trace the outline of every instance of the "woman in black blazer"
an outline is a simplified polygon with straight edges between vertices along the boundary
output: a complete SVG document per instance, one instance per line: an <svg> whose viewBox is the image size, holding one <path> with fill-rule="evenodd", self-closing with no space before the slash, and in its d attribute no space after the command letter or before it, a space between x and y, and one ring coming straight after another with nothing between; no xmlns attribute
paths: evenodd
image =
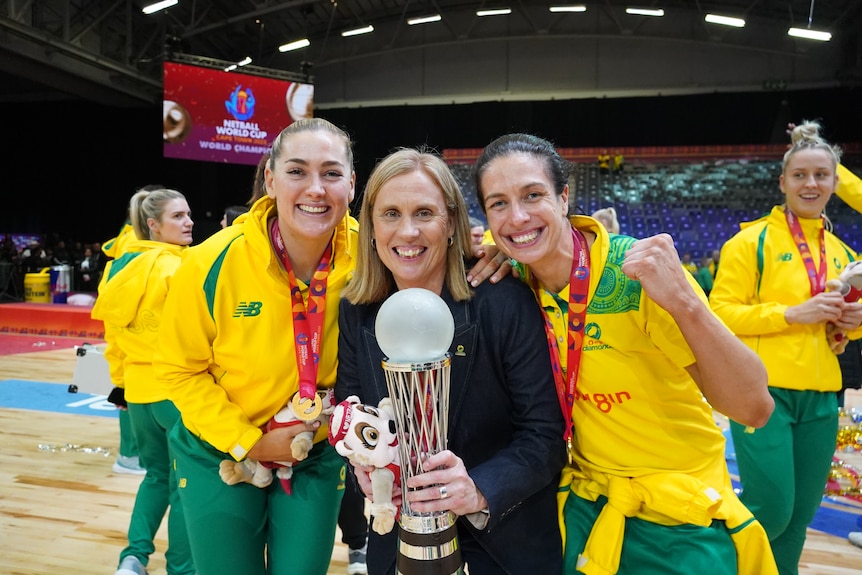
<svg viewBox="0 0 862 575"><path fill-rule="evenodd" d="M385 358L375 338L375 318L382 302L396 290L419 286L441 295L454 316L455 332L452 344L448 450L432 456L425 465L430 471L412 478L421 485L408 494L413 511L453 511L456 515L461 554L472 575L561 573L561 540L557 518L556 495L559 473L565 462L562 414L551 369L543 320L528 287L510 276L495 284L484 283L473 289L466 281L464 255L470 253L470 232L466 207L456 181L443 160L432 154L403 148L382 160L370 175L360 214L360 237L356 273L343 294L340 311L339 366L335 390L338 401L355 394L366 404L376 405L388 394L381 362ZM371 575L394 573L397 553L397 529L385 536L369 533L368 565ZM370 483L362 469L354 469L361 488L370 495Z"/></svg>

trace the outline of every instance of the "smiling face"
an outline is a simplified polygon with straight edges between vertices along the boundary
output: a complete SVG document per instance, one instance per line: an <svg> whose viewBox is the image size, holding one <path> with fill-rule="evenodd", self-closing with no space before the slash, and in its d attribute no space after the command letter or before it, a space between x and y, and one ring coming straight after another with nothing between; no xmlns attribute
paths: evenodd
<svg viewBox="0 0 862 575"><path fill-rule="evenodd" d="M558 196L541 158L531 154L516 152L495 158L485 166L480 182L488 224L497 246L509 256L525 264L534 265L559 257L561 249L570 243L570 227L565 219L568 197L568 187Z"/></svg>
<svg viewBox="0 0 862 575"><path fill-rule="evenodd" d="M292 249L317 249L321 243L328 242L335 228L347 213L349 202L353 199L355 176L348 155L346 142L335 134L321 130L306 130L289 135L284 139L278 156L266 167L265 176L267 194L276 201L280 231L290 254Z"/></svg>
<svg viewBox="0 0 862 575"><path fill-rule="evenodd" d="M398 288L421 287L440 294L446 274L448 241L453 232L453 228L442 192L434 180L423 171L416 170L395 176L382 185L376 195L373 207L373 233L376 243L376 251L382 262L392 274Z"/></svg>
<svg viewBox="0 0 862 575"><path fill-rule="evenodd" d="M164 205L164 209L159 220L152 218L147 219L151 239L157 241L184 246L190 245L193 241L192 232L193 225L188 204L184 199L176 198L167 201Z"/></svg>
<svg viewBox="0 0 862 575"><path fill-rule="evenodd" d="M788 158L783 173L780 177L780 188L786 199L787 206L797 217L812 219L819 218L829 199L837 187L838 182L834 157L825 150L816 148L799 150Z"/></svg>

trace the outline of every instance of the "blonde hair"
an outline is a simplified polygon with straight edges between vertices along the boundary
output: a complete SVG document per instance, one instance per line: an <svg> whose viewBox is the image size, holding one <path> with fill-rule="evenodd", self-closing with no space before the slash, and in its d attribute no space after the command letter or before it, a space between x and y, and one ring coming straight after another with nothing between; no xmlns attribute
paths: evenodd
<svg viewBox="0 0 862 575"><path fill-rule="evenodd" d="M615 234L619 234L620 228L615 208L611 207L600 209L592 213L592 217L604 225L608 232Z"/></svg>
<svg viewBox="0 0 862 575"><path fill-rule="evenodd" d="M420 171L429 176L439 187L447 207L448 216L454 227L452 242L447 251L446 287L456 301L463 301L472 298L472 291L466 280L465 254L471 253L471 237L466 205L457 182L445 162L437 156L424 150L401 148L381 160L370 174L365 190L359 217L359 244L356 267L351 281L341 295L353 304L364 304L383 301L395 287L394 277L380 259L372 242L374 205L381 188L394 177L416 171Z"/></svg>
<svg viewBox="0 0 862 575"><path fill-rule="evenodd" d="M840 163L841 155L841 150L838 146L829 144L820 134L821 126L816 121L803 121L803 123L794 127L791 133L791 146L784 155L782 162L782 173L785 171L787 164L793 155L802 150L824 150L833 157L833 169Z"/></svg>
<svg viewBox="0 0 862 575"><path fill-rule="evenodd" d="M143 240L152 240L147 220L151 218L161 222L167 203L172 200L179 199L185 200L184 195L176 190L166 189L151 190L143 189L131 196L129 210L130 220L137 238Z"/></svg>

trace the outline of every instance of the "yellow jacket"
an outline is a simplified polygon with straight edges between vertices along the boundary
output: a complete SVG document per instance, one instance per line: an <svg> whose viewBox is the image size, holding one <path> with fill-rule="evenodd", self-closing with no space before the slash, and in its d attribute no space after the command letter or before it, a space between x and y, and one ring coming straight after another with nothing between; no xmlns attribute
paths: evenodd
<svg viewBox="0 0 862 575"><path fill-rule="evenodd" d="M157 375L166 386L188 429L217 449L241 460L262 435L260 427L285 405L298 389L298 372L293 342L292 306L288 277L272 247L266 222L276 214L274 201L265 196L253 205L246 219L218 232L202 243L186 251L166 305L155 369ZM318 388L332 388L336 381L339 300L341 291L354 270L358 223L348 214L333 233L333 253L327 285L325 316L317 382ZM322 426L314 441L325 439L326 430Z"/></svg>
<svg viewBox="0 0 862 575"><path fill-rule="evenodd" d="M862 213L862 180L856 175L843 166L839 164L837 168L837 174L839 178L839 184L835 194L856 211Z"/></svg>
<svg viewBox="0 0 862 575"><path fill-rule="evenodd" d="M797 390L836 391L841 388L841 374L837 358L829 347L825 331L826 324L788 324L785 318L786 308L806 302L811 296L808 276L786 222L783 206L775 206L769 215L755 221L741 224L742 230L725 243L721 255L721 264L710 297L710 306L732 331L762 359L768 372L770 387ZM836 278L847 263L856 258L856 254L833 234L825 232L827 264L827 280ZM819 233L823 226L821 219L799 219L815 261L819 266ZM852 340L862 337L861 329L849 333Z"/></svg>
<svg viewBox="0 0 862 575"><path fill-rule="evenodd" d="M108 277L112 261L124 253L128 249L128 245L137 240L132 225L126 222L116 237L110 239L102 244L102 252L112 260L107 262L97 290L101 292ZM108 362L110 375L113 385L124 388L124 378L123 369L124 353L116 344L116 336L111 325L104 325L104 337L107 345L104 352L105 358ZM91 314L92 319L97 319Z"/></svg>
<svg viewBox="0 0 862 575"><path fill-rule="evenodd" d="M127 244L125 253L111 262L99 287L99 294L90 316L104 321L106 337L111 353L106 353L115 386L125 387L125 400L134 403L152 403L167 399L167 392L155 379L152 370L153 351L157 343L162 313L171 278L179 265L184 247L150 240L135 240ZM113 374L122 374L118 379Z"/></svg>

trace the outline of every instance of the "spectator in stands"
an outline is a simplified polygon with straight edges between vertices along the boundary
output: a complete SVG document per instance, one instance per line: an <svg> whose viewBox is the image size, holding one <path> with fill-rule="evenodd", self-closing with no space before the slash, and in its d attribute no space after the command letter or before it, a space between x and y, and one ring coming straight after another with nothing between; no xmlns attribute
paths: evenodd
<svg viewBox="0 0 862 575"><path fill-rule="evenodd" d="M731 416L731 428L743 490L741 498L766 529L781 575L796 575L806 536L806 530L820 505L834 455L838 425L837 393L843 385L838 359L827 342L826 326L831 323L846 331L851 340L862 337L862 302L846 302L840 293L824 291L827 280L835 279L856 254L824 227L823 210L838 185L836 170L841 152L820 136L820 126L808 121L793 129L791 147L784 155L779 185L786 203L774 207L768 216L741 225L741 230L722 247L722 262L710 297L712 307L730 329L762 358L769 374L769 388L777 407L764 428L755 430Z"/></svg>
<svg viewBox="0 0 862 575"><path fill-rule="evenodd" d="M469 219L470 231L473 245L481 245L483 242L485 234L485 225L481 220L472 216Z"/></svg>
<svg viewBox="0 0 862 575"><path fill-rule="evenodd" d="M24 273L38 273L49 264L47 252L44 250L39 241L33 240L22 251L20 256Z"/></svg>
<svg viewBox="0 0 862 575"><path fill-rule="evenodd" d="M709 268L712 259L704 255L700 260L700 264L695 274L695 278L707 297L710 295L713 285L714 280Z"/></svg>
<svg viewBox="0 0 862 575"><path fill-rule="evenodd" d="M613 171L616 173L622 172L624 168L624 158L622 152L619 150L617 150L613 158Z"/></svg>
<svg viewBox="0 0 862 575"><path fill-rule="evenodd" d="M681 261L683 268L690 272L694 277L697 273L698 268L696 263L692 259L692 254L689 252L684 252L681 257Z"/></svg>
<svg viewBox="0 0 862 575"><path fill-rule="evenodd" d="M248 212L248 206L233 205L227 207L220 222L221 228L223 229L228 226L233 224L235 220L239 215Z"/></svg>
<svg viewBox="0 0 862 575"><path fill-rule="evenodd" d="M620 234L620 227L615 208L611 207L596 210L592 215L592 217L599 221L606 229L609 233L616 234Z"/></svg>
<svg viewBox="0 0 862 575"><path fill-rule="evenodd" d="M774 409L762 363L711 312L693 278L683 270L671 237L664 234L640 240L608 233L595 220L582 216L567 217L569 167L548 141L526 134L509 134L487 145L476 165L478 195L498 247L519 262L520 277L531 286L546 315L549 347L564 415L573 426L568 429L571 465L564 470L560 493L566 573L673 574L703 573L732 575L777 573L765 532L735 495L725 460L725 439L714 421L712 408L759 427ZM659 549L674 549L673 556L655 552Z"/></svg>
<svg viewBox="0 0 862 575"><path fill-rule="evenodd" d="M0 261L4 262L15 263L19 262L19 256L13 240L10 235L6 234L0 244Z"/></svg>
<svg viewBox="0 0 862 575"><path fill-rule="evenodd" d="M610 167L611 157L605 148L597 157L597 161L600 174L608 174L610 171Z"/></svg>
<svg viewBox="0 0 862 575"><path fill-rule="evenodd" d="M90 247L84 249L83 258L77 268L78 286L78 291L89 292L95 292L99 283L100 278L99 261Z"/></svg>
<svg viewBox="0 0 862 575"><path fill-rule="evenodd" d="M720 257L720 250L716 249L711 252L710 262L709 267L711 275L715 278L718 270Z"/></svg>
<svg viewBox="0 0 862 575"><path fill-rule="evenodd" d="M167 572L179 575L195 575L195 571L172 455L169 451L167 434L181 418L179 412L169 397L168 391L155 377L153 370L153 353L159 339L163 309L172 279L180 264L182 251L193 242L191 213L185 197L175 190L164 189L152 191L140 191L131 198L129 212L136 239L127 245L125 253L112 263L107 277L101 284L91 317L104 320L107 344L117 348L119 352L105 355L111 361L122 358L122 394L112 394L112 402L127 407L139 450L140 459L146 471L137 493L128 531L128 544L121 553L117 575L145 575L150 555L155 551L154 539L164 516L168 512L168 547L166 551Z"/></svg>

